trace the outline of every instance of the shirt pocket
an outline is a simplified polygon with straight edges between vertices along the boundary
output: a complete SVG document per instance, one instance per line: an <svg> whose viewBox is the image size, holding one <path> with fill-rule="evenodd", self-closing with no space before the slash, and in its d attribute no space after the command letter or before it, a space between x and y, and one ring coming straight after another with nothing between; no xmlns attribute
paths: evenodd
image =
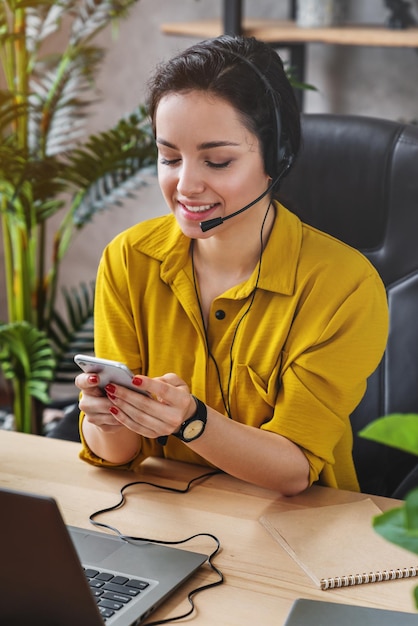
<svg viewBox="0 0 418 626"><path fill-rule="evenodd" d="M267 378L261 375L249 364L237 364L234 370L234 374L232 379L231 398L231 412L233 419L242 423L255 427L259 427L272 418L281 382L281 370L282 362L284 358L283 353L280 353L279 358L269 373Z"/></svg>

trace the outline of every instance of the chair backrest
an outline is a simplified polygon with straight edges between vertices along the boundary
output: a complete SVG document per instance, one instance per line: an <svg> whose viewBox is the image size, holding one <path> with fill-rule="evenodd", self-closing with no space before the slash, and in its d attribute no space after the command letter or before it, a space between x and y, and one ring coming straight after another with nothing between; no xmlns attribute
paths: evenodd
<svg viewBox="0 0 418 626"><path fill-rule="evenodd" d="M362 491L392 496L400 483L417 462L417 457L359 438L356 434L361 428L374 419L390 413L418 413L418 127L394 121L359 116L316 114L302 114L303 145L293 169L283 183L280 192L280 200L304 221L340 239L363 252L379 271L387 290L390 316L390 333L384 357L379 367L369 380L366 394L351 418L355 438L353 453Z"/></svg>

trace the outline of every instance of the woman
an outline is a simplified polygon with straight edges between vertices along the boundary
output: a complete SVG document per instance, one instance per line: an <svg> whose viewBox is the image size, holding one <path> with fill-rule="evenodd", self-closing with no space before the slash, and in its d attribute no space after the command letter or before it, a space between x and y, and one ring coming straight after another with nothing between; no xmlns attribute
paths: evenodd
<svg viewBox="0 0 418 626"><path fill-rule="evenodd" d="M132 381L148 396L111 383L102 395L99 376L80 374L75 381L80 390L82 458L94 464L135 469L149 454L214 466L241 479L293 496L313 483L354 490L359 489L351 453L352 439L349 416L364 394L367 379L382 358L387 335L387 308L384 288L374 268L359 252L303 223L272 198L297 153L300 139L300 121L296 102L279 57L268 45L252 39L225 36L195 45L158 68L149 86L149 108L158 148L158 178L170 215L143 222L120 234L104 251L98 272L95 311L95 346L97 356L123 361L137 374Z"/></svg>

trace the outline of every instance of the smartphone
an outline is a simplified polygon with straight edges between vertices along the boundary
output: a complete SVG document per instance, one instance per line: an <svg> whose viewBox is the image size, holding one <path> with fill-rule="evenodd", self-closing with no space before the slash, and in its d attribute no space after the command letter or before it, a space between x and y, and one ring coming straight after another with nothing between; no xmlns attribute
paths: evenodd
<svg viewBox="0 0 418 626"><path fill-rule="evenodd" d="M97 373L100 377L100 387L103 388L109 383L114 383L128 388L145 395L150 395L138 387L132 384L132 379L134 375L124 363L111 360L103 359L88 355L78 354L73 357L75 362L85 373Z"/></svg>

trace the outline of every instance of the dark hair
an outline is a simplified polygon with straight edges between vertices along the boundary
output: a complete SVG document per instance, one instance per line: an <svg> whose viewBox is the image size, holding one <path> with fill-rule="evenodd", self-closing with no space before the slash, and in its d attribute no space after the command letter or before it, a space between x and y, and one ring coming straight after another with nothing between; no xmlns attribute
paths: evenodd
<svg viewBox="0 0 418 626"><path fill-rule="evenodd" d="M159 65L148 84L148 108L155 133L155 114L160 101L166 94L197 90L208 91L230 103L240 114L243 122L248 129L257 136L262 146L265 170L274 180L278 174L279 149L285 147L287 153L296 157L300 143L300 113L293 89L287 77L280 57L270 46L253 38L223 35L219 37L203 41L188 48L168 61ZM279 138L276 129L278 124L275 110L279 107Z"/></svg>

